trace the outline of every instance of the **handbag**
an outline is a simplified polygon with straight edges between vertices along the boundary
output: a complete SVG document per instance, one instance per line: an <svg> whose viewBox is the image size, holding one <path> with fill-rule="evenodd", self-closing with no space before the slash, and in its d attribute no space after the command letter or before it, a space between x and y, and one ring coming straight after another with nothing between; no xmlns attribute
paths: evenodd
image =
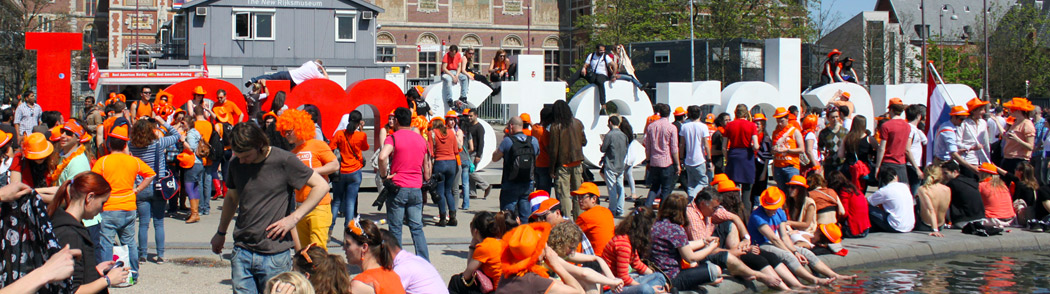
<svg viewBox="0 0 1050 294"><path fill-rule="evenodd" d="M381 210L384 204L387 200L395 197L399 192L401 187L400 187L390 178L383 178L382 181L382 189L376 199L372 204L372 206L377 207L378 210ZM396 147L396 138L392 133L390 137L392 141L392 145ZM395 147L394 152L397 152ZM393 153L390 155L393 156Z"/></svg>
<svg viewBox="0 0 1050 294"><path fill-rule="evenodd" d="M162 172L157 174L153 184L154 186L154 190L160 193L164 200L169 200L179 193L179 183L171 169L166 169ZM159 170L160 164L159 160L155 160L153 170ZM160 158L161 151L158 145L155 158Z"/></svg>

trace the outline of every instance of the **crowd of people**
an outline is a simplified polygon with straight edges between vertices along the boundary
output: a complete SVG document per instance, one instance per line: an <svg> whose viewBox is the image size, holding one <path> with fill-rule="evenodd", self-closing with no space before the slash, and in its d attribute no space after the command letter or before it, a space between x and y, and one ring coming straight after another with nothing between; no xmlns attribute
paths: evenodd
<svg viewBox="0 0 1050 294"><path fill-rule="evenodd" d="M543 107L536 122L526 112L508 119L492 159L502 163L497 211L475 211L469 220L456 212L470 209L471 198L487 198L492 186L476 170L486 142L475 108L433 115L408 94L409 107L396 108L378 131L382 143L365 159L369 146L361 111L347 112L334 134L320 132L320 111L311 104L288 110L283 92L274 93L271 109L265 112L249 97L247 112L226 99L225 91L215 90L215 101L204 98L210 90L197 86L191 100L180 106L170 105L171 94L144 87L135 101L114 93L101 104L87 96L83 113L67 120L55 111L42 111L31 92L19 97L17 105L0 110L0 191L7 235L21 234L20 242L5 240L4 253L24 250L24 263L2 266L4 287L94 293L137 284L140 262L164 263L164 220L175 216L192 225L210 214L210 199L224 201L210 246L219 254L232 236L231 280L234 293L660 293L695 289L733 277L760 282L773 289L805 291L855 277L837 273L821 260L821 254L848 255L843 238L862 238L873 232L903 233L922 230L937 238L948 228L983 236L1001 234L1008 226L1037 231L1050 230L1050 140L1042 111L1025 98L1015 98L998 107L976 98L947 110L952 119L931 127L933 136L926 137L926 106L890 99L886 113L870 119L854 113L849 93L841 93L824 108L801 106L774 109L769 127L763 110L737 104L730 113L707 113L698 105L673 108L660 102L639 132L625 119L612 113L600 142L590 142L564 99ZM472 238L463 272L443 278L431 262L423 208L430 198L438 208L435 226L457 227L462 219ZM358 201L366 163L375 171L379 195L372 205L385 210L384 220L361 218ZM601 144L600 175L607 188L603 194L584 161L583 146ZM589 75L607 74L622 66L598 47ZM647 196L635 195L634 166L644 165ZM407 224L414 252L402 250L402 231ZM152 222L156 255L148 259L148 231ZM342 244L343 255L333 254L331 243ZM362 271L352 277L346 266L354 265ZM448 63L468 67L452 54ZM114 259L115 251L126 251L126 257ZM328 240L341 230L342 239Z"/></svg>

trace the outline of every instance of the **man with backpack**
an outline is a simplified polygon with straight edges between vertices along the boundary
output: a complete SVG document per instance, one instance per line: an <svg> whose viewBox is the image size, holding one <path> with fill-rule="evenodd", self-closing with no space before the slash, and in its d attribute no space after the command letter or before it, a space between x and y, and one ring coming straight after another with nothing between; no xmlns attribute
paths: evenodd
<svg viewBox="0 0 1050 294"><path fill-rule="evenodd" d="M516 211L521 220L527 220L531 212L531 206L528 197L532 189L532 177L536 156L539 152L539 145L537 139L522 134L523 120L519 117L512 117L508 123L507 128L510 135L505 136L493 154L493 161L503 160L502 188L500 194L500 210Z"/></svg>

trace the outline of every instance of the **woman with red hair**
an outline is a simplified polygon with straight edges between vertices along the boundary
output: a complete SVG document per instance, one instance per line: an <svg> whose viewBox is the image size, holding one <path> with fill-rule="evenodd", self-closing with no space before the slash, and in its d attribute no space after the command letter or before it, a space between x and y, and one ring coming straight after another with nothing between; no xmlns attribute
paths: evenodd
<svg viewBox="0 0 1050 294"><path fill-rule="evenodd" d="M294 147L291 151L306 165L325 178L339 169L339 164L331 148L323 141L316 139L316 128L311 115L305 111L294 109L285 110L277 119L276 129ZM327 250L328 235L333 217L331 207L332 194L326 194L319 204L296 225L299 244L303 247L313 243ZM298 204L305 201L310 191L310 187L304 187L296 190L296 200Z"/></svg>
<svg viewBox="0 0 1050 294"><path fill-rule="evenodd" d="M73 288L79 293L101 293L114 283L122 283L129 274L128 267L118 267L108 271L105 275L101 274L114 265L114 261L100 262L93 253L95 240L91 239L87 228L82 223L84 219L89 219L99 214L102 210L103 203L107 201L110 195L111 187L104 177L94 172L87 171L79 174L62 184L58 189L54 199L47 209L54 227L54 233L60 245L64 246L68 245L70 249L78 249L83 252L82 257L74 260Z"/></svg>

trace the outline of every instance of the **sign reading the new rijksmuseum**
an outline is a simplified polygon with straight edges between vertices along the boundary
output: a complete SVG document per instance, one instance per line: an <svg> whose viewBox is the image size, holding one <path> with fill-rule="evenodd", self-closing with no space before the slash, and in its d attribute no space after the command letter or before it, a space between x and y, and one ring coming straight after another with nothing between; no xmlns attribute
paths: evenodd
<svg viewBox="0 0 1050 294"><path fill-rule="evenodd" d="M309 8L322 7L325 3L322 1L294 0L249 0L248 3L252 6L275 7L302 7Z"/></svg>

